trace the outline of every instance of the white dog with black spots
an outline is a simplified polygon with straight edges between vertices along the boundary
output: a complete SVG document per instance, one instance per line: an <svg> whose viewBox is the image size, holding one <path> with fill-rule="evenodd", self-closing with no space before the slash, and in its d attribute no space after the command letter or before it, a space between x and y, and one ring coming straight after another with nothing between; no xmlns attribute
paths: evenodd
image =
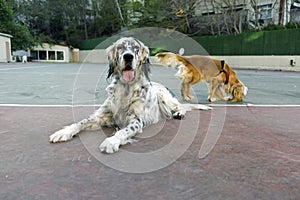
<svg viewBox="0 0 300 200"><path fill-rule="evenodd" d="M86 130L96 130L103 126L115 126L119 128L115 134L105 139L99 147L101 152L112 153L117 152L120 146L132 142L131 138L137 134L142 132L143 128L149 125L157 123L159 120L171 118L182 119L187 111L194 109L208 110L212 108L199 104L181 104L163 85L149 81L150 68L149 63L149 49L140 41L131 37L126 37L119 40L106 49L109 61L109 67L108 78L113 78L107 89L108 97L98 110L87 118L66 127L54 133L50 137L50 142L56 143L57 142L68 141L81 131Z"/></svg>

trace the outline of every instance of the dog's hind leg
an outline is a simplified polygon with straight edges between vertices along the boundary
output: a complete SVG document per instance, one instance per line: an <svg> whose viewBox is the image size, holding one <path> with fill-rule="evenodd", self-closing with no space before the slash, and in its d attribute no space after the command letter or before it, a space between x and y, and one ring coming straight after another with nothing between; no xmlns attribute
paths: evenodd
<svg viewBox="0 0 300 200"><path fill-rule="evenodd" d="M186 101L190 100L188 96L187 95L187 82L186 84L185 80L182 80L180 84L180 90L182 98L182 100Z"/></svg>
<svg viewBox="0 0 300 200"><path fill-rule="evenodd" d="M191 100L195 97L193 96L192 96L190 91L191 89L192 83L186 83L186 95L189 99L190 100Z"/></svg>
<svg viewBox="0 0 300 200"><path fill-rule="evenodd" d="M208 110L212 108L209 107L204 105L198 104L182 104L178 101L179 100L171 95L171 94L167 89L163 87L157 94L160 107L161 107L161 112L165 113L165 117L167 118L171 118L172 117L176 119L181 119L185 117L186 112L191 110L194 109Z"/></svg>
<svg viewBox="0 0 300 200"><path fill-rule="evenodd" d="M54 143L67 141L71 139L81 131L86 130L96 130L103 126L112 126L114 125L114 121L112 119L112 115L109 108L108 104L104 103L99 109L95 111L95 113L89 116L89 117L78 122L65 127L62 129L57 131L51 135L50 136L49 141Z"/></svg>
<svg viewBox="0 0 300 200"><path fill-rule="evenodd" d="M172 111L174 120L175 119L180 119L184 118L184 117L186 113L187 112L193 110L211 110L212 108L208 106L200 104L180 104L179 101L177 106L173 106Z"/></svg>

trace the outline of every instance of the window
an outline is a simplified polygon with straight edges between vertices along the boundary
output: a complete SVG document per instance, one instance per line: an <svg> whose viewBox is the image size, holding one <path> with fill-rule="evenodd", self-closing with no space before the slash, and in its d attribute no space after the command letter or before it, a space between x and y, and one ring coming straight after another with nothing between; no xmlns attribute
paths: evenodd
<svg viewBox="0 0 300 200"><path fill-rule="evenodd" d="M52 50L32 50L31 49L30 54L33 60L48 61L65 61L65 51L63 50L56 50L50 49Z"/></svg>
<svg viewBox="0 0 300 200"><path fill-rule="evenodd" d="M64 60L64 52L62 51L57 51L57 60Z"/></svg>
<svg viewBox="0 0 300 200"><path fill-rule="evenodd" d="M264 5L258 6L259 19L268 19L272 18L272 10L273 12L272 4L268 4Z"/></svg>
<svg viewBox="0 0 300 200"><path fill-rule="evenodd" d="M38 60L38 51L37 51L33 50L35 51L30 51L30 56L31 56L33 60Z"/></svg>
<svg viewBox="0 0 300 200"><path fill-rule="evenodd" d="M40 50L39 53L39 60L47 60L47 52L43 50Z"/></svg>
<svg viewBox="0 0 300 200"><path fill-rule="evenodd" d="M212 11L210 12L206 12L202 13L202 16L213 15L216 13Z"/></svg>
<svg viewBox="0 0 300 200"><path fill-rule="evenodd" d="M55 51L48 51L48 56L49 60L56 60L55 53Z"/></svg>

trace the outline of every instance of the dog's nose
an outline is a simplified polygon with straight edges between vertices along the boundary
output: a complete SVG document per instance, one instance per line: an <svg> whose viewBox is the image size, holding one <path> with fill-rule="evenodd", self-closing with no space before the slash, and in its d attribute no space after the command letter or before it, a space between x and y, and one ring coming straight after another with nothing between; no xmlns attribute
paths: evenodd
<svg viewBox="0 0 300 200"><path fill-rule="evenodd" d="M133 58L134 58L132 54L126 53L128 54L124 54L123 57L126 63L127 62L132 62Z"/></svg>

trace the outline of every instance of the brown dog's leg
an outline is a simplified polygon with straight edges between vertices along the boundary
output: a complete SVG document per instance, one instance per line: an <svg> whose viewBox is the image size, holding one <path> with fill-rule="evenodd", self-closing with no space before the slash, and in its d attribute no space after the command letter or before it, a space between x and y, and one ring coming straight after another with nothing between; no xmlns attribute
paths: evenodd
<svg viewBox="0 0 300 200"><path fill-rule="evenodd" d="M209 84L209 89L208 93L209 91L208 101L213 102L217 100L215 97L215 91L217 87L217 86L214 80L212 80Z"/></svg>
<svg viewBox="0 0 300 200"><path fill-rule="evenodd" d="M190 101L191 100L194 98L191 94L190 92L192 84L193 83L186 83L186 94Z"/></svg>
<svg viewBox="0 0 300 200"><path fill-rule="evenodd" d="M208 86L208 95L207 100L210 101L212 92L211 93L212 89L212 85L211 81L209 81L207 82Z"/></svg>
<svg viewBox="0 0 300 200"><path fill-rule="evenodd" d="M216 77L211 79L211 81L209 83L209 93L208 100L212 102L216 101L220 99L226 100L225 99L220 90L219 87L222 81L222 79L221 75L219 75Z"/></svg>
<svg viewBox="0 0 300 200"><path fill-rule="evenodd" d="M215 97L215 91L217 87L217 83L216 80L212 79L213 80L210 80L208 84L209 84L208 93L208 101L213 102L217 100Z"/></svg>
<svg viewBox="0 0 300 200"><path fill-rule="evenodd" d="M180 86L180 90L182 98L182 100L189 100L186 92L187 85L185 81L186 80L182 80Z"/></svg>
<svg viewBox="0 0 300 200"><path fill-rule="evenodd" d="M228 97L224 97L223 94L220 89L221 86L219 86L215 91L216 96L220 99L221 99L225 101L229 101L231 99Z"/></svg>

